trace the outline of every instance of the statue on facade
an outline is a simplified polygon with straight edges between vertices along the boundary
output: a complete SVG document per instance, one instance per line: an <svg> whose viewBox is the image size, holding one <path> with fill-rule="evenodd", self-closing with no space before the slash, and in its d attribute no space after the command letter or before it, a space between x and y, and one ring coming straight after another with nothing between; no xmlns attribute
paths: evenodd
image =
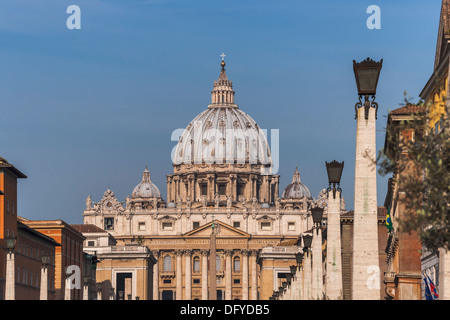
<svg viewBox="0 0 450 320"><path fill-rule="evenodd" d="M214 199L215 203L215 207L217 208L219 207L220 199L220 195L217 193L216 192Z"/></svg>
<svg viewBox="0 0 450 320"><path fill-rule="evenodd" d="M205 195L201 197L202 206L205 210L207 206L207 199Z"/></svg>
<svg viewBox="0 0 450 320"><path fill-rule="evenodd" d="M88 196L86 200L86 209L89 210L91 209L92 205L92 200L91 196Z"/></svg>
<svg viewBox="0 0 450 320"><path fill-rule="evenodd" d="M191 200L189 196L186 198L186 207L189 208L191 207Z"/></svg>
<svg viewBox="0 0 450 320"><path fill-rule="evenodd" d="M130 196L127 196L125 200L126 206L126 210L129 210L131 207L131 200Z"/></svg>
<svg viewBox="0 0 450 320"><path fill-rule="evenodd" d="M229 210L232 206L232 196L230 195L228 196L227 197L227 207Z"/></svg>

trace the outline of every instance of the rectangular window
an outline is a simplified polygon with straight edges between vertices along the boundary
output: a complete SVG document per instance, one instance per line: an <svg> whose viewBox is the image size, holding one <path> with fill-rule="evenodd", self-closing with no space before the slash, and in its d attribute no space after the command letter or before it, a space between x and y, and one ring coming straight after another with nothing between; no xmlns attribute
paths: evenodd
<svg viewBox="0 0 450 320"><path fill-rule="evenodd" d="M163 222L162 225L162 229L165 230L172 230L173 228L173 223L171 222Z"/></svg>
<svg viewBox="0 0 450 320"><path fill-rule="evenodd" d="M87 245L88 243L88 246L95 246L95 241L88 241Z"/></svg>
<svg viewBox="0 0 450 320"><path fill-rule="evenodd" d="M195 229L199 228L200 224L200 222L193 222L193 229Z"/></svg>
<svg viewBox="0 0 450 320"><path fill-rule="evenodd" d="M245 188L245 184L243 183L239 183L237 186L237 191L238 195L244 195Z"/></svg>
<svg viewBox="0 0 450 320"><path fill-rule="evenodd" d="M260 227L261 230L271 230L271 223L269 222L261 222Z"/></svg>
<svg viewBox="0 0 450 320"><path fill-rule="evenodd" d="M295 222L288 222L288 231L295 231Z"/></svg>
<svg viewBox="0 0 450 320"><path fill-rule="evenodd" d="M240 284L240 279L234 279L233 282L235 284Z"/></svg>
<svg viewBox="0 0 450 320"><path fill-rule="evenodd" d="M207 184L201 184L201 194L203 195L207 195Z"/></svg>
<svg viewBox="0 0 450 320"><path fill-rule="evenodd" d="M200 284L200 279L195 279L194 277L193 282L195 284Z"/></svg>
<svg viewBox="0 0 450 320"><path fill-rule="evenodd" d="M171 279L164 279L163 282L165 284L171 284Z"/></svg>
<svg viewBox="0 0 450 320"><path fill-rule="evenodd" d="M240 222L236 221L234 222L233 223L233 227L236 228L240 228Z"/></svg>
<svg viewBox="0 0 450 320"><path fill-rule="evenodd" d="M218 187L218 191L219 195L225 195L226 193L226 184L219 184Z"/></svg>
<svg viewBox="0 0 450 320"><path fill-rule="evenodd" d="M139 221L138 226L139 231L145 231L146 227L145 226L145 222L140 222Z"/></svg>

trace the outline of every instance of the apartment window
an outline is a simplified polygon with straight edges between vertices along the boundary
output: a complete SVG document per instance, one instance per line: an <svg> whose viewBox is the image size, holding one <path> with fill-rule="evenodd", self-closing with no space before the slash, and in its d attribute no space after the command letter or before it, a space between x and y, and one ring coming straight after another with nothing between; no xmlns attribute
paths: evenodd
<svg viewBox="0 0 450 320"><path fill-rule="evenodd" d="M95 241L88 241L88 246L95 246Z"/></svg>
<svg viewBox="0 0 450 320"><path fill-rule="evenodd" d="M200 272L200 259L199 257L195 257L193 263L193 271L196 272Z"/></svg>
<svg viewBox="0 0 450 320"><path fill-rule="evenodd" d="M163 262L163 270L166 271L172 271L172 258L169 256L165 256Z"/></svg>
<svg viewBox="0 0 450 320"><path fill-rule="evenodd" d="M221 259L219 255L216 255L216 271L221 271Z"/></svg>
<svg viewBox="0 0 450 320"><path fill-rule="evenodd" d="M295 222L288 222L288 231L295 231Z"/></svg>
<svg viewBox="0 0 450 320"><path fill-rule="evenodd" d="M104 218L104 229L107 230L114 230L114 218L112 217L107 217L109 218Z"/></svg>
<svg viewBox="0 0 450 320"><path fill-rule="evenodd" d="M240 195L244 195L245 185L244 183L239 183L237 186L237 194Z"/></svg>
<svg viewBox="0 0 450 320"><path fill-rule="evenodd" d="M269 222L261 222L260 227L261 230L271 230L271 223Z"/></svg>
<svg viewBox="0 0 450 320"><path fill-rule="evenodd" d="M234 260L234 272L240 272L240 259L239 257L235 257Z"/></svg>
<svg viewBox="0 0 450 320"><path fill-rule="evenodd" d="M207 184L201 184L201 194L203 195L207 195Z"/></svg>
<svg viewBox="0 0 450 320"><path fill-rule="evenodd" d="M233 221L233 227L236 228L240 228L240 222L235 221L234 223Z"/></svg>
<svg viewBox="0 0 450 320"><path fill-rule="evenodd" d="M200 222L193 222L193 229L195 229L199 228L200 224Z"/></svg>
<svg viewBox="0 0 450 320"><path fill-rule="evenodd" d="M140 222L139 221L138 226L139 231L145 231L146 227L145 226L145 222Z"/></svg>
<svg viewBox="0 0 450 320"><path fill-rule="evenodd" d="M162 222L162 229L165 230L172 230L173 228L173 223L171 222Z"/></svg>
<svg viewBox="0 0 450 320"><path fill-rule="evenodd" d="M219 195L225 195L226 193L226 184L219 184L218 187L218 191Z"/></svg>

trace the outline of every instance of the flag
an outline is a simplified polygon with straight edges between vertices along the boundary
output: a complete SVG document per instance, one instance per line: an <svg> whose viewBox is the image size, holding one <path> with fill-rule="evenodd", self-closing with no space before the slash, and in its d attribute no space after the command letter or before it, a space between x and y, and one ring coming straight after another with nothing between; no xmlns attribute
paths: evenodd
<svg viewBox="0 0 450 320"><path fill-rule="evenodd" d="M430 288L428 284L427 277L424 276L423 281L424 279L425 287L425 296L426 300L434 300L431 294Z"/></svg>
<svg viewBox="0 0 450 320"><path fill-rule="evenodd" d="M392 222L390 214L390 207L388 207L387 210L385 226L388 228L388 232L391 232L392 228L393 228L392 223Z"/></svg>
<svg viewBox="0 0 450 320"><path fill-rule="evenodd" d="M433 299L438 299L439 297L439 293L438 295L437 290L434 284L428 275L427 274L427 278L429 285L430 289Z"/></svg>

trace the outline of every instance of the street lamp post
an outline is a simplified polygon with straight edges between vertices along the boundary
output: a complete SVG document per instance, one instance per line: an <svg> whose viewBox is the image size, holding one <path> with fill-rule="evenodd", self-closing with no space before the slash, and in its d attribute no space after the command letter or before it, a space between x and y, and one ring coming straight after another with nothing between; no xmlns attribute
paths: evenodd
<svg viewBox="0 0 450 320"><path fill-rule="evenodd" d="M328 176L329 186L327 190L328 205L327 206L327 221L327 240L326 283L326 294L327 298L334 300L341 298L343 294L342 279L341 240L340 215L341 209L341 193L340 182L344 165L344 162L338 162L334 159L331 163L325 162ZM330 193L331 189L333 192L333 197Z"/></svg>
<svg viewBox="0 0 450 320"><path fill-rule="evenodd" d="M5 290L6 292L5 296L5 300L15 300L15 255L14 251L16 244L17 240L14 236L5 238L7 251L6 270L6 286Z"/></svg>
<svg viewBox="0 0 450 320"><path fill-rule="evenodd" d="M303 264L303 276L304 274L303 283L303 296L304 300L309 300L312 298L311 293L311 284L312 280L311 271L311 249L312 240L313 236L308 234L309 235L304 235L302 236L303 242L303 249L304 253Z"/></svg>
<svg viewBox="0 0 450 320"><path fill-rule="evenodd" d="M47 255L42 255L41 258L41 264L42 262L41 271L41 276L40 295L40 300L48 300L48 272L49 256Z"/></svg>
<svg viewBox="0 0 450 320"><path fill-rule="evenodd" d="M355 106L355 118L357 119L356 136L354 202L353 247L352 286L352 300L380 300L379 264L377 206L377 172L375 163L376 157L376 123L378 104L374 101L383 60L377 62L368 58L360 63L353 62L353 68L359 97L359 101ZM361 100L362 96L366 97L363 104ZM369 96L372 96L372 101L369 101Z"/></svg>
<svg viewBox="0 0 450 320"><path fill-rule="evenodd" d="M313 220L314 225L313 229L312 246L312 293L313 299L321 299L323 295L323 275L322 252L322 221L323 213L324 209L320 207L316 206L316 207L311 208L311 212Z"/></svg>

